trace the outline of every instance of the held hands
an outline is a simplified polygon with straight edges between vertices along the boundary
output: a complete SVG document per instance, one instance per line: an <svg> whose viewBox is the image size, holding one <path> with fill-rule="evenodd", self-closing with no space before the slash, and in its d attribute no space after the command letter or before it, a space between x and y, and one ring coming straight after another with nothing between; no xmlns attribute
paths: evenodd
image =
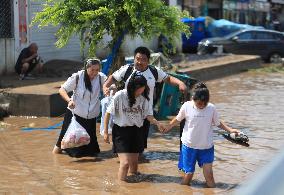
<svg viewBox="0 0 284 195"><path fill-rule="evenodd" d="M164 125L162 125L162 124L158 122L157 124L158 130L162 133L163 133L165 129Z"/></svg>
<svg viewBox="0 0 284 195"><path fill-rule="evenodd" d="M164 133L166 133L172 129L172 127L171 126L167 126L163 132Z"/></svg>
<svg viewBox="0 0 284 195"><path fill-rule="evenodd" d="M164 128L162 132L161 130L162 133L166 133L172 129L172 127L170 126L168 126Z"/></svg>

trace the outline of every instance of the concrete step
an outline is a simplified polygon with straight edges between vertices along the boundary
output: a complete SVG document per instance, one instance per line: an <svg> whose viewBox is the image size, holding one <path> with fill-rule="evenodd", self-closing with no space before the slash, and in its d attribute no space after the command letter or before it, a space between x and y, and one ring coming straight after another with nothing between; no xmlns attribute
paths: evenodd
<svg viewBox="0 0 284 195"><path fill-rule="evenodd" d="M22 87L13 88L1 93L0 98L0 102L2 105L6 105L6 109L9 114L19 116L43 116L52 117L59 116L64 113L66 108L67 104L61 97L58 92L58 90L62 83L63 82L55 82L37 85L26 86Z"/></svg>
<svg viewBox="0 0 284 195"><path fill-rule="evenodd" d="M189 75L192 77L202 81L210 80L215 79L234 74L237 74L241 72L246 71L249 69L260 68L262 64L261 58L259 56L247 55L227 55L225 56L219 57L215 59L202 60L198 61L188 62L185 67L185 65L181 66L180 67L177 71L179 73L184 73Z"/></svg>

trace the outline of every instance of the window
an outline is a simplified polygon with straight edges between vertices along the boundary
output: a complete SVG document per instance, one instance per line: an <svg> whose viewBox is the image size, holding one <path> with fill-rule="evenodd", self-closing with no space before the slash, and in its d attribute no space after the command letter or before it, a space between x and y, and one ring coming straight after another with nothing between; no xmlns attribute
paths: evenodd
<svg viewBox="0 0 284 195"><path fill-rule="evenodd" d="M12 14L12 2L14 1L8 0L1 0L0 13L0 38L12 38L13 36L13 31L12 33L13 27L12 29L13 24L12 19L13 19Z"/></svg>
<svg viewBox="0 0 284 195"><path fill-rule="evenodd" d="M259 40L270 40L275 39L272 33L266 32L256 32L256 39Z"/></svg>
<svg viewBox="0 0 284 195"><path fill-rule="evenodd" d="M241 40L246 40L253 39L253 32L245 32L243 33L242 33L238 35L237 35L240 41Z"/></svg>
<svg viewBox="0 0 284 195"><path fill-rule="evenodd" d="M278 34L275 33L274 35L273 33L274 39L279 40L283 40L284 42L284 35Z"/></svg>

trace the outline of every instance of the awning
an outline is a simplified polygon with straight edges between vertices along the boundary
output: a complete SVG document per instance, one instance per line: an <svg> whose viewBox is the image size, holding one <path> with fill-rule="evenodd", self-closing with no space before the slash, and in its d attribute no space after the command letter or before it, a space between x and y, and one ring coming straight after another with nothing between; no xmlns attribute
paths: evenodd
<svg viewBox="0 0 284 195"><path fill-rule="evenodd" d="M273 0L270 2L275 3L284 4L284 0Z"/></svg>

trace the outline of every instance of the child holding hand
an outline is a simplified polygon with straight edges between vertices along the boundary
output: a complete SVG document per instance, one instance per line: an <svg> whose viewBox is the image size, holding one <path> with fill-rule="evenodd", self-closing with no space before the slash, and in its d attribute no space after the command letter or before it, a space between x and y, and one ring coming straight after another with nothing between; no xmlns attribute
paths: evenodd
<svg viewBox="0 0 284 195"><path fill-rule="evenodd" d="M199 166L203 168L203 173L208 187L215 187L215 183L213 175L213 171L212 167L214 159L213 131L213 126L216 126L229 132L239 134L240 132L239 130L230 128L223 122L219 121L218 113L214 105L209 102L209 91L204 83L197 83L193 91L192 100L186 102L182 105L178 114L170 123L164 132L167 132L184 119L185 119L185 123L181 139L182 143L182 147L179 158L178 167L184 173L182 181L182 185L189 185L193 177L195 170L195 165L197 160Z"/></svg>
<svg viewBox="0 0 284 195"><path fill-rule="evenodd" d="M149 102L149 89L146 78L142 75L134 73L133 74L130 79L126 89L118 91L113 97L110 104L107 109L104 120L104 140L106 143L110 143L109 139L108 126L109 121L111 114L113 117L113 123L112 134L113 148L114 152L118 154L119 159L120 163L118 174L118 179L125 182L128 172L130 175L137 174L138 166L138 159L139 153L143 152L144 146L144 140L143 123L145 118L150 121L150 123L157 125L160 131L164 131L164 127L153 117L153 112L151 106Z"/></svg>

